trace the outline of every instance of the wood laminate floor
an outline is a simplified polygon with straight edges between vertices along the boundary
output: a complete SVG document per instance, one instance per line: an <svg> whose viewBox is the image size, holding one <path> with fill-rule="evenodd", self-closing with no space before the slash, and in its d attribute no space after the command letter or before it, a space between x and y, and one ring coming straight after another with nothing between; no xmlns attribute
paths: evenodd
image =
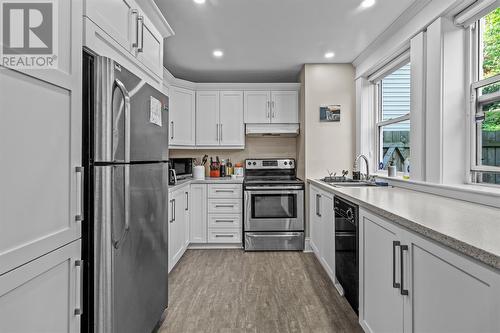
<svg viewBox="0 0 500 333"><path fill-rule="evenodd" d="M206 333L219 332L362 332L357 317L345 299L340 297L318 261L312 253L293 252L246 252L239 250L188 250L169 276L169 305L164 323L160 329L160 333L202 332Z"/></svg>

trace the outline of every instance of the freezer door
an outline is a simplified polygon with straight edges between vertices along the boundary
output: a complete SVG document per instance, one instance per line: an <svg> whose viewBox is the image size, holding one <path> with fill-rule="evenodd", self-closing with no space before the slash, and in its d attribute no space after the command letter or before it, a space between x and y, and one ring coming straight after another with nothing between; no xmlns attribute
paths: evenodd
<svg viewBox="0 0 500 333"><path fill-rule="evenodd" d="M121 165L96 167L95 174L96 201L95 226L95 304L96 332L151 332L167 306L168 258L168 219L167 215L168 189L168 169L166 163Z"/></svg>
<svg viewBox="0 0 500 333"><path fill-rule="evenodd" d="M168 97L152 87L140 78L109 58L97 57L95 66L96 70L94 118L94 134L95 154L94 161L99 162L164 161L168 159Z"/></svg>
<svg viewBox="0 0 500 333"><path fill-rule="evenodd" d="M168 159L168 97L152 87L122 67L121 70L115 69L115 77L122 82L129 92L130 96L130 161L164 161Z"/></svg>

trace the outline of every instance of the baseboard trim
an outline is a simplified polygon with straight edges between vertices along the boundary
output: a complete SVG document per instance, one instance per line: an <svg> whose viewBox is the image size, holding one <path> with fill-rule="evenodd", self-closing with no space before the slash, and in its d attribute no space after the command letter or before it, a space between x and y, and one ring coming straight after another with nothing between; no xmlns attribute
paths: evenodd
<svg viewBox="0 0 500 333"><path fill-rule="evenodd" d="M242 244L238 243L233 244L229 243L195 243L193 244L189 244L188 249L198 250L205 249L243 249L243 248Z"/></svg>
<svg viewBox="0 0 500 333"><path fill-rule="evenodd" d="M304 251L302 252L309 253L313 252L313 250L311 246L311 241L310 237L307 237L305 238Z"/></svg>

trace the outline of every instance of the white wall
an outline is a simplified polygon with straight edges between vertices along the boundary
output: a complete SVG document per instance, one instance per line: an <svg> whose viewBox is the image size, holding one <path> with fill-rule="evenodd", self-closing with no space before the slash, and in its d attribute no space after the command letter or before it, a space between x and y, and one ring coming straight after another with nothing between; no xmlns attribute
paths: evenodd
<svg viewBox="0 0 500 333"><path fill-rule="evenodd" d="M218 156L222 159L230 158L232 163L242 162L246 159L255 158L296 158L297 138L277 137L246 137L245 150L213 149L173 149L169 150L170 158L191 157L200 159L206 154L213 157Z"/></svg>
<svg viewBox="0 0 500 333"><path fill-rule="evenodd" d="M306 64L303 69L302 77L304 86L303 107L301 118L303 131L302 136L303 144L304 172L305 178L320 178L327 175L327 169L340 174L344 168L351 172L354 160L355 148L355 96L354 67L349 64ZM341 104L341 122L319 122L319 106L325 104Z"/></svg>

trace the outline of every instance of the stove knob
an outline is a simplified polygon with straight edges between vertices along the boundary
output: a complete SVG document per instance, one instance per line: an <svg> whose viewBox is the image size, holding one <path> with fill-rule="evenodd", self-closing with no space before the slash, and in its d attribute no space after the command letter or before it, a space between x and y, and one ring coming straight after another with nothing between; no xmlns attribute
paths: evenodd
<svg viewBox="0 0 500 333"><path fill-rule="evenodd" d="M285 161L284 164L285 165L289 164Z"/></svg>
<svg viewBox="0 0 500 333"><path fill-rule="evenodd" d="M254 167L256 164L256 162L253 162Z"/></svg>
<svg viewBox="0 0 500 333"><path fill-rule="evenodd" d="M248 162L249 167L251 164L251 162Z"/></svg>
<svg viewBox="0 0 500 333"><path fill-rule="evenodd" d="M293 161L289 161L289 165L292 166L293 165ZM285 164L286 164L286 163L285 162Z"/></svg>
<svg viewBox="0 0 500 333"><path fill-rule="evenodd" d="M353 212L351 208L348 208L346 212L347 218L350 220L352 220L354 216L353 217Z"/></svg>

